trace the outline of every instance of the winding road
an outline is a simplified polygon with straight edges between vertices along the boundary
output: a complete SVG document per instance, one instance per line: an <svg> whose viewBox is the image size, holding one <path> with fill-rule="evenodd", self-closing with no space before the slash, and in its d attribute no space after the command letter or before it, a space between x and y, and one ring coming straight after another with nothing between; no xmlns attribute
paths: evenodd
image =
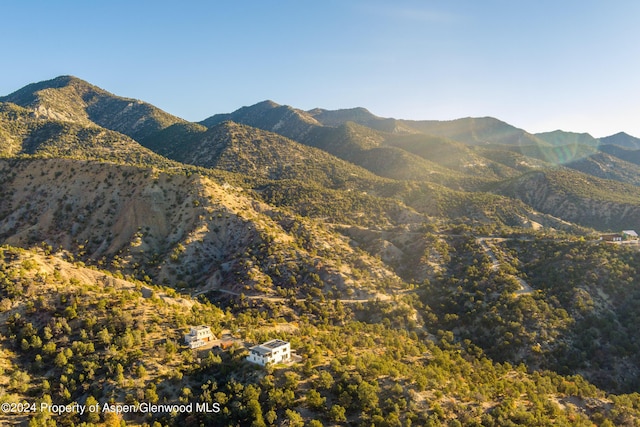
<svg viewBox="0 0 640 427"><path fill-rule="evenodd" d="M338 299L339 302L348 304L361 303L378 300L383 301L387 301L392 299L392 296L384 294L376 294L375 296L367 298L355 299ZM245 298L252 300L259 300L273 302L283 302L290 301L291 297L271 297L264 295L251 295L249 296L245 295ZM207 289L191 294L194 298L202 294L213 292L218 292L234 296L238 296L243 295L240 293L223 289ZM295 298L296 302L301 302L306 301L306 298ZM328 299L325 301L337 301L333 299Z"/></svg>

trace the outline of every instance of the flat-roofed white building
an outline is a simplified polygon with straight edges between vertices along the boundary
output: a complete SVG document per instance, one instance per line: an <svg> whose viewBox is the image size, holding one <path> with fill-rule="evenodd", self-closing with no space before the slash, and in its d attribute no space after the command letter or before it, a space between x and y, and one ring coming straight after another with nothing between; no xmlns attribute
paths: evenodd
<svg viewBox="0 0 640 427"><path fill-rule="evenodd" d="M204 325L199 325L201 326L192 327L190 333L184 335L184 339L186 344L188 344L190 348L195 348L200 347L204 345L208 342L213 340L214 336L211 331L209 327Z"/></svg>
<svg viewBox="0 0 640 427"><path fill-rule="evenodd" d="M249 356L247 356L247 360L250 362L265 366L270 363L281 363L291 361L291 354L290 343L279 339L275 339L264 343L251 347Z"/></svg>

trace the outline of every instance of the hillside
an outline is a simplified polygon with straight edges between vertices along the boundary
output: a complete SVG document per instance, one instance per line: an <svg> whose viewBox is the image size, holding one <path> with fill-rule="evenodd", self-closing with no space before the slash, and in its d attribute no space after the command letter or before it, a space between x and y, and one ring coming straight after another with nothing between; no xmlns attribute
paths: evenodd
<svg viewBox="0 0 640 427"><path fill-rule="evenodd" d="M229 114L218 114L210 117L200 122L203 126L210 127L225 121L232 121L265 130L278 133L288 138L299 141L304 137L314 128L321 124L307 113L289 106L281 105L269 100L247 107L243 107Z"/></svg>
<svg viewBox="0 0 640 427"><path fill-rule="evenodd" d="M547 145L547 143L523 130L491 117L486 117L482 118L466 118L447 121L418 121L402 120L402 123L425 134L430 135L448 138L471 145L481 145L491 143L495 144L518 145L528 145L532 144Z"/></svg>
<svg viewBox="0 0 640 427"><path fill-rule="evenodd" d="M118 132L108 130L90 123L85 125L72 122L33 116L27 109L10 103L0 103L0 157L24 156L56 158L68 158L107 161L117 163L162 167L178 167L179 165L143 147L135 141L127 136Z"/></svg>
<svg viewBox="0 0 640 427"><path fill-rule="evenodd" d="M161 110L147 103L133 99L119 97L77 78L70 76L62 76L55 79L29 85L7 96L0 97L0 102L10 102L21 106L33 112L36 117L87 125L92 123L111 130L119 132L139 141L172 124L184 121Z"/></svg>
<svg viewBox="0 0 640 427"><path fill-rule="evenodd" d="M520 200L538 211L552 215L574 223L604 231L609 230L634 229L640 222L640 200L635 186L614 181L600 179L586 174L577 175L573 172L562 169L556 169L543 172L533 172L496 186L495 191L500 194Z"/></svg>
<svg viewBox="0 0 640 427"><path fill-rule="evenodd" d="M356 164L380 176L398 180L407 180L426 181L440 183L454 182L463 178L459 174L440 165L400 148L385 145L386 136L369 128L350 122L335 128L317 128L304 139L305 144L321 149L349 162Z"/></svg>
<svg viewBox="0 0 640 427"><path fill-rule="evenodd" d="M289 179L310 182L329 188L347 188L370 189L382 180L371 173L335 157L322 150L315 149L301 144L275 133L248 126L226 121L208 128L176 124L158 133L151 138L144 141L146 146L167 157L183 163L209 168L213 168L242 174L248 177L275 180Z"/></svg>
<svg viewBox="0 0 640 427"><path fill-rule="evenodd" d="M584 158L567 163L566 166L595 177L612 180L635 185L640 185L640 166L639 166L623 158L630 158L623 155L622 158L607 153L603 151L598 152Z"/></svg>
<svg viewBox="0 0 640 427"><path fill-rule="evenodd" d="M603 145L614 145L623 148L627 149L636 150L640 149L640 139L623 132L618 133L607 137L600 138L600 143Z"/></svg>
<svg viewBox="0 0 640 427"><path fill-rule="evenodd" d="M366 109L361 107L356 108L335 110L329 110L318 108L308 111L310 115L325 126L334 127L338 127L349 122L360 124L369 128L387 133L396 133L400 134L409 133L415 133L416 131L408 127L402 125L398 120L390 118L383 118L375 115Z"/></svg>
<svg viewBox="0 0 640 427"><path fill-rule="evenodd" d="M511 160L502 159L501 153L492 152L489 154L485 147L471 147L465 144L443 137L432 136L420 134L405 135L387 139L385 144L400 148L458 173L484 180L498 180L515 176L525 170L531 170L525 160L517 163Z"/></svg>
<svg viewBox="0 0 640 427"><path fill-rule="evenodd" d="M79 422L137 425L154 420L163 424L180 425L197 423L231 425L264 424L292 425L310 419L332 424L371 422L379 426L391 420L412 420L412 424L492 422L503 426L506 422L555 423L636 420L639 414L633 407L638 398L611 398L578 377L563 377L544 371L532 376L510 365L490 362L477 348L462 349L451 344L443 335L440 346L380 324L349 320L350 316L372 316L385 306L378 303L355 312L346 306L325 307L318 316L326 322L317 322L300 315L297 328L278 328L261 318L258 310L266 308L277 314L277 307L246 306L244 316L235 316L212 305L176 295L171 290L115 278L107 274L62 261L55 256L21 250L5 246L0 249L0 284L3 324L0 331L13 339L0 341L0 361L4 373L2 402L7 403L37 398L37 404L58 404L72 401L88 406L102 402L168 404L209 403L212 411L180 411L172 415L158 411L134 411L122 414L102 410L59 414L48 411L17 415L1 413L3 423L32 422L71 425ZM278 366L264 373L242 361L247 352L245 345L274 337L286 338L309 363ZM217 336L232 330L241 331L229 352L187 351L180 340L191 324L208 324ZM342 327L334 323L338 318L347 319ZM542 408L533 415L529 408L536 405ZM387 321L401 314L388 312Z"/></svg>
<svg viewBox="0 0 640 427"><path fill-rule="evenodd" d="M143 102L121 97L70 76L28 86L0 99L0 370L1 403L110 404L215 404L218 411L99 413L0 413L1 425L252 425L256 426L553 425L637 425L640 421L637 314L639 246L633 238L617 244L600 240L600 233L640 228L639 168L634 159L633 137L624 134L596 140L586 135L561 131L535 135L494 118L468 118L450 121L412 121L379 117L363 108L305 111L267 101L191 124ZM245 360L251 346L273 339L286 340L296 352L292 362L259 367ZM183 341L183 334L196 325L206 325L223 341L192 350Z"/></svg>
<svg viewBox="0 0 640 427"><path fill-rule="evenodd" d="M583 158L597 152L597 147L584 145L554 145L560 141L571 141L576 138L572 133L558 131L554 133L556 140L549 142L494 118L472 118L449 121L410 121L381 118L362 108L330 111L321 109L316 109L305 112L286 106L281 106L271 101L266 101L249 107L244 107L232 113L213 116L200 124L210 127L224 120L233 120L246 125L278 133L302 143L328 152L342 159L360 166L380 176L397 180L426 181L445 185L453 189L476 191L488 182L513 177L524 171L540 166L547 167L551 164L563 164ZM502 163L482 154L485 148L490 148L498 160L505 155L496 151L514 151L526 156L514 165L512 159Z"/></svg>
<svg viewBox="0 0 640 427"><path fill-rule="evenodd" d="M535 134L536 137L554 146L582 145L585 146L596 146L600 143L598 140L587 133L579 133L557 130L555 131Z"/></svg>
<svg viewBox="0 0 640 427"><path fill-rule="evenodd" d="M601 145L600 148L601 151L616 157L622 160L632 163L636 165L640 165L640 150L636 149L632 149L622 148L616 145Z"/></svg>
<svg viewBox="0 0 640 427"><path fill-rule="evenodd" d="M392 274L372 258L357 253L341 238L303 220L298 220L257 201L237 188L194 174L180 172L168 173L156 170L89 162L32 160L28 161L0 161L1 193L6 201L0 214L0 238L3 242L25 247L39 246L43 242L85 262L156 282L195 289L224 287L234 291L274 293L279 287L303 295L316 286L342 292L356 285L355 277L368 277L367 286L372 288L396 281ZM279 264L277 260L286 260L288 268Z"/></svg>

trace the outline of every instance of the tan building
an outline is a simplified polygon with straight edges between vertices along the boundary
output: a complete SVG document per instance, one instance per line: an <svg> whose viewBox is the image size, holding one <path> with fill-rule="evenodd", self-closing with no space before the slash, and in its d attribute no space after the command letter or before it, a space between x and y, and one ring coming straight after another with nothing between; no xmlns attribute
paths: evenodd
<svg viewBox="0 0 640 427"><path fill-rule="evenodd" d="M213 340L214 340L214 336L211 331L209 327L204 325L199 325L201 326L192 327L190 333L184 335L184 339L186 344L188 344L191 349L195 348L200 347Z"/></svg>

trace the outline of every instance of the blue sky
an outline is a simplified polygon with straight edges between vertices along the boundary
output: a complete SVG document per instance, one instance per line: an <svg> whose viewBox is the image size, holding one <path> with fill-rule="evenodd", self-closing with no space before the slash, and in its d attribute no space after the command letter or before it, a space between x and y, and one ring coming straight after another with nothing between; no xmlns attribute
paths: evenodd
<svg viewBox="0 0 640 427"><path fill-rule="evenodd" d="M0 95L7 94L27 84L66 74L74 75L118 95L141 99L188 120L198 121L216 113L226 112L267 99L303 109L365 107L379 116L414 119L451 119L470 116L493 116L534 133L559 129L603 136L623 131L640 136L640 2L633 0L602 1L586 0L464 0L418 1L334 0L312 1L108 1L28 1L0 3L0 42L3 60L0 82Z"/></svg>

